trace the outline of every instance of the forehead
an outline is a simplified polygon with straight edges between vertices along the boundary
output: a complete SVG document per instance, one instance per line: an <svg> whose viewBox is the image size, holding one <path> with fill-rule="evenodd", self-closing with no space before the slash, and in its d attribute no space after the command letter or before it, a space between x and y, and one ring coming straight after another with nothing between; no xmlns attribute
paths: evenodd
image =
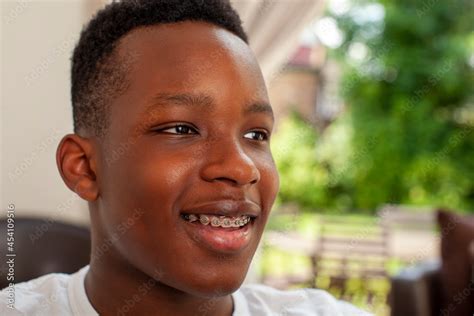
<svg viewBox="0 0 474 316"><path fill-rule="evenodd" d="M158 94L181 94L185 93L204 94L210 96L217 102L227 102L231 100L237 105L244 105L250 102L264 102L268 99L265 84L258 64L248 45L238 37L226 30L208 23L188 21L184 22L139 28L132 31L121 40L118 48L120 57L123 63L132 65L127 69L128 75L129 87L124 95L119 97L116 103L111 108L112 124L123 127L124 119L138 119L141 111L149 106L149 102Z"/></svg>
<svg viewBox="0 0 474 316"><path fill-rule="evenodd" d="M160 66L166 65L170 61L176 63L172 66L190 66L195 62L200 60L209 59L216 61L220 58L227 58L227 61L231 61L247 63L258 66L251 51L246 43L234 34L222 28L212 24L204 22L192 21L185 21L183 22L157 25L137 28L130 32L121 39L119 45L121 50L130 54L138 54L141 60L153 61Z"/></svg>

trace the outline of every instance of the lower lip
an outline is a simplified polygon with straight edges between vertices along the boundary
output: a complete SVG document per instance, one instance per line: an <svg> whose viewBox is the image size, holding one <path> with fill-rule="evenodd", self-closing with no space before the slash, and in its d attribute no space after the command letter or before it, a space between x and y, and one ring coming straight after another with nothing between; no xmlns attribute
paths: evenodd
<svg viewBox="0 0 474 316"><path fill-rule="evenodd" d="M246 225L240 228L230 228L214 227L210 224L206 225L194 222L189 222L183 219L181 219L185 224L185 228L187 232L193 240L195 242L203 245L209 249L218 252L231 253L240 251L248 245L252 236L252 230L255 219L253 219Z"/></svg>

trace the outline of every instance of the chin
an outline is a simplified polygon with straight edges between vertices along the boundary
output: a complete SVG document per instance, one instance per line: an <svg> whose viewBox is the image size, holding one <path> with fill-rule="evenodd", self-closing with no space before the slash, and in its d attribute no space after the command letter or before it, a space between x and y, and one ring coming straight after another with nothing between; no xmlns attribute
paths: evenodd
<svg viewBox="0 0 474 316"><path fill-rule="evenodd" d="M236 274L231 277L226 277L215 275L213 277L203 280L199 280L202 282L195 283L191 285L192 290L191 288L188 292L196 296L205 298L209 298L228 295L238 290L242 284L244 280L246 275L246 271L239 274Z"/></svg>

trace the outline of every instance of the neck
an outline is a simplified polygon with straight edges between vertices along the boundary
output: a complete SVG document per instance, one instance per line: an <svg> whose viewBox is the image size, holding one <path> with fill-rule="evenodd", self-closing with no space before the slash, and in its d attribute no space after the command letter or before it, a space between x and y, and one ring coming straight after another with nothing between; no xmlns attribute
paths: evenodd
<svg viewBox="0 0 474 316"><path fill-rule="evenodd" d="M219 315L231 316L233 312L233 303L231 295L206 298L198 297L171 287L159 281L128 265L118 264L119 260L109 260L104 256L97 260L91 259L90 267L85 279L85 287L88 298L95 310L101 315L150 315L159 313L161 315L204 315L208 316Z"/></svg>

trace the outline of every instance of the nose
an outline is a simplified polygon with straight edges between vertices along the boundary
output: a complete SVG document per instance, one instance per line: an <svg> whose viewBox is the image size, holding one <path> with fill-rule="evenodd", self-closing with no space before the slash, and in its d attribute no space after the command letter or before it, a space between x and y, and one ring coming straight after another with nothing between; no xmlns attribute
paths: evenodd
<svg viewBox="0 0 474 316"><path fill-rule="evenodd" d="M238 142L228 142L224 144L219 142L217 142L209 148L208 152L205 156L205 163L201 170L201 177L205 180L211 182L220 181L229 182L234 185L241 186L257 183L260 179L260 173L255 163L242 149Z"/></svg>

